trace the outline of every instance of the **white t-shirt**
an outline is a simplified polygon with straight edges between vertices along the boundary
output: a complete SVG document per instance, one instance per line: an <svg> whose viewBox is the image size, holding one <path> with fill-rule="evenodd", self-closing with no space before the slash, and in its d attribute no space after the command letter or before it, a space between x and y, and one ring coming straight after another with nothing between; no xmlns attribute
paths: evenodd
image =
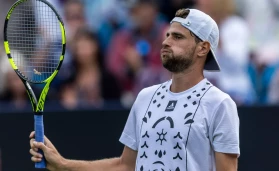
<svg viewBox="0 0 279 171"><path fill-rule="evenodd" d="M162 84L143 89L139 94L131 110L123 132L120 138L120 142L134 150L138 151L135 171L142 171L216 171L214 152L240 154L239 143L239 120L236 105L230 97L211 84L207 79L204 79L195 86L181 93L174 93L170 92L171 80Z"/></svg>

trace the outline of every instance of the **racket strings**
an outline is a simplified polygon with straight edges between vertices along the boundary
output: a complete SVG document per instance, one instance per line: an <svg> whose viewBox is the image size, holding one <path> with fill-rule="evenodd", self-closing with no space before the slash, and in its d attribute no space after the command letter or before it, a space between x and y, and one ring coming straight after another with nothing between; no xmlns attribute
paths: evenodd
<svg viewBox="0 0 279 171"><path fill-rule="evenodd" d="M22 3L15 8L10 17L7 30L7 38L9 43L11 55L21 74L28 80L34 82L41 82L49 78L56 69L59 63L60 59L61 52L63 48L62 45L61 35L62 35L59 21L57 18L56 14L48 5L41 1L35 0L29 0L23 3Z"/></svg>

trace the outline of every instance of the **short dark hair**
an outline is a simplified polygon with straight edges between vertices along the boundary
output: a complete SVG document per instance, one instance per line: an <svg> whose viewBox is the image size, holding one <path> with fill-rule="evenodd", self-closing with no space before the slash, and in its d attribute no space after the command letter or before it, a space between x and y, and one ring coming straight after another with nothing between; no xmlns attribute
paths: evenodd
<svg viewBox="0 0 279 171"><path fill-rule="evenodd" d="M184 9L180 9L176 11L175 17L185 18L189 15L190 11L189 9L183 8ZM192 35L195 39L195 42L198 43L203 41L191 31L190 30L191 37Z"/></svg>

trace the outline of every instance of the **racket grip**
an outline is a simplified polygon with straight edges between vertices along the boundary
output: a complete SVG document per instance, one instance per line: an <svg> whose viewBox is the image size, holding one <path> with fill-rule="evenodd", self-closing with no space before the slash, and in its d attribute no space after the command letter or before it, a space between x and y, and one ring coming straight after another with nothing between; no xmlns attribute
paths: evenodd
<svg viewBox="0 0 279 171"><path fill-rule="evenodd" d="M43 115L36 115L35 113L34 118L35 124L34 122L35 130L35 140L38 142L43 142L44 144L44 128L43 119ZM46 168L46 161L42 150L40 148L38 152L43 155L43 157L41 161L42 162L36 162L35 164L35 168Z"/></svg>

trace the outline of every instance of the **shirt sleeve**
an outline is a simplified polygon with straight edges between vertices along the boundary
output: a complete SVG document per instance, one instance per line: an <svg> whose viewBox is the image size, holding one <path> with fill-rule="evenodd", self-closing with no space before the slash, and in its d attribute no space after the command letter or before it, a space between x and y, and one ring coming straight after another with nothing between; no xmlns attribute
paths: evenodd
<svg viewBox="0 0 279 171"><path fill-rule="evenodd" d="M134 103L132 108L130 112L125 126L121 136L119 140L121 143L130 148L136 151L137 151L138 147L137 128L137 124L136 111L135 109L136 103Z"/></svg>
<svg viewBox="0 0 279 171"><path fill-rule="evenodd" d="M214 151L224 153L236 154L240 155L239 140L239 119L236 105L232 99L230 98L226 98L226 99L222 101L215 111L209 128L209 137L214 150Z"/></svg>

